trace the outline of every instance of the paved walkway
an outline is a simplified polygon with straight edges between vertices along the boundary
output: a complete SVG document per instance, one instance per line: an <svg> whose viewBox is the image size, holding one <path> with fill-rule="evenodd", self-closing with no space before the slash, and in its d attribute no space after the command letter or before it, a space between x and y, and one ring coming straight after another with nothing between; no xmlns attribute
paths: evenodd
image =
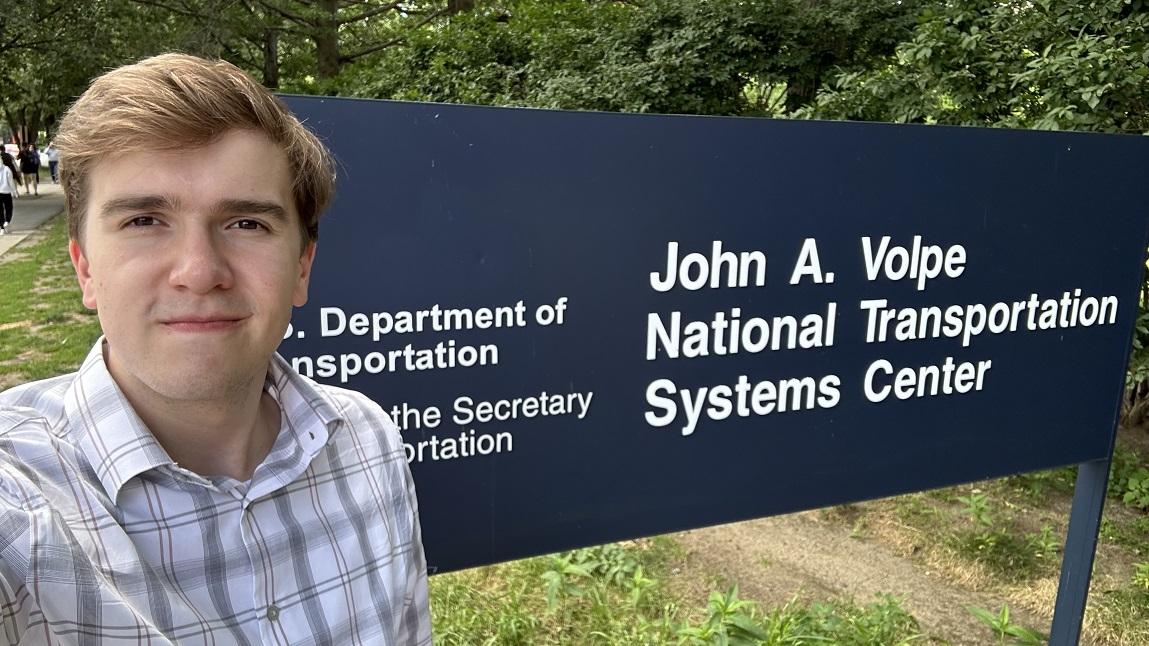
<svg viewBox="0 0 1149 646"><path fill-rule="evenodd" d="M0 236L0 257L25 239L33 231L49 220L64 211L64 198L60 186L49 181L40 183L38 196L24 196L22 190L19 197L14 200L14 213L8 234Z"/></svg>

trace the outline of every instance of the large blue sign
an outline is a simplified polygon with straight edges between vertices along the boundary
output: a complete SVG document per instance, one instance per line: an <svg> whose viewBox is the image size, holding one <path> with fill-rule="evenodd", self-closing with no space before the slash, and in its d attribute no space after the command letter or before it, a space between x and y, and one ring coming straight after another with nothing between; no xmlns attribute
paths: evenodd
<svg viewBox="0 0 1149 646"><path fill-rule="evenodd" d="M1134 137L862 124L560 112L292 97L291 107L330 144L342 166L338 198L323 224L310 304L296 312L282 350L305 375L365 392L390 411L401 428L418 489L428 564L441 571L626 538L835 504L1102 458L1110 452L1147 240L1149 141Z"/></svg>

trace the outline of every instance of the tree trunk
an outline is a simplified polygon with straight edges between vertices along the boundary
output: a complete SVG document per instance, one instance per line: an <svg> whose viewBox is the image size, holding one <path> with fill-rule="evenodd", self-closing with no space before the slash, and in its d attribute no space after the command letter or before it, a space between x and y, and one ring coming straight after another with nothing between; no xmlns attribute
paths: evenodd
<svg viewBox="0 0 1149 646"><path fill-rule="evenodd" d="M341 65L339 58L338 27L337 17L338 7L338 0L322 0L319 4L324 14L324 18L319 19L316 24L313 39L316 45L317 67L317 78L322 79L329 79L334 77L339 73Z"/></svg>
<svg viewBox="0 0 1149 646"><path fill-rule="evenodd" d="M812 104L821 85L821 72L820 68L806 69L801 69L788 80L786 96L786 112L792 112L804 106Z"/></svg>
<svg viewBox="0 0 1149 646"><path fill-rule="evenodd" d="M269 27L265 29L263 43L263 85L269 89L274 90L278 89L279 83L278 48L278 44L279 34L277 30Z"/></svg>
<svg viewBox="0 0 1149 646"><path fill-rule="evenodd" d="M18 133L18 125L14 114L12 113L7 104L3 104L2 107L7 126L14 143L17 143ZM1 143L8 143L6 142L0 142Z"/></svg>
<svg viewBox="0 0 1149 646"><path fill-rule="evenodd" d="M43 118L42 123L45 133L45 145L53 141L58 127L58 115L54 113Z"/></svg>
<svg viewBox="0 0 1149 646"><path fill-rule="evenodd" d="M37 144L38 147L43 147L43 143L38 141L38 136L41 124L41 111L39 109L25 110L25 117L23 127L23 144L32 143Z"/></svg>
<svg viewBox="0 0 1149 646"><path fill-rule="evenodd" d="M4 109L5 117L11 130L13 140L21 149L28 143L36 143L36 134L39 128L41 115L40 110L29 110L28 106L20 106L14 110L5 104Z"/></svg>
<svg viewBox="0 0 1149 646"><path fill-rule="evenodd" d="M13 138L21 149L28 143L36 143L42 147L41 143L36 140L41 125L42 111L38 108L31 109L27 106L22 106L13 111L5 107L5 114L12 132Z"/></svg>

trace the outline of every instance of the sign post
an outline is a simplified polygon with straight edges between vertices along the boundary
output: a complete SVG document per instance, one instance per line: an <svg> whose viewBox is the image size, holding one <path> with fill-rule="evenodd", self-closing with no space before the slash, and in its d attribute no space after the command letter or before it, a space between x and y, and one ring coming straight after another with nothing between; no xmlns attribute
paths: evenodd
<svg viewBox="0 0 1149 646"><path fill-rule="evenodd" d="M1058 605L1057 634L1078 634L1148 238L1143 177L1149 175L1149 143L1140 137L935 127L565 112L291 97L288 103L331 145L343 168L336 204L323 223L310 303L297 310L281 350L304 375L366 392L395 417L417 483L428 563L444 571L600 543L886 496L1071 464L1082 464Z"/></svg>
<svg viewBox="0 0 1149 646"><path fill-rule="evenodd" d="M1065 546L1059 588L1052 626L1050 646L1072 646L1078 643L1085 610L1112 456L1104 459L1087 462L1079 465L1072 506L1068 534Z"/></svg>

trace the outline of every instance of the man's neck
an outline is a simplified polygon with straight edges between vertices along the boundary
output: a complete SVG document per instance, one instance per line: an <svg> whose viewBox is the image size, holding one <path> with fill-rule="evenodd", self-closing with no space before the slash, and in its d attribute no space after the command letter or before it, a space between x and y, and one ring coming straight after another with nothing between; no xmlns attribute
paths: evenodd
<svg viewBox="0 0 1149 646"><path fill-rule="evenodd" d="M223 475L242 481L250 480L256 468L268 454L280 430L280 408L272 396L264 392L262 380L253 379L251 386L225 400L193 401L166 398L138 383L127 385L116 379L136 412L171 458L182 467L203 476Z"/></svg>

